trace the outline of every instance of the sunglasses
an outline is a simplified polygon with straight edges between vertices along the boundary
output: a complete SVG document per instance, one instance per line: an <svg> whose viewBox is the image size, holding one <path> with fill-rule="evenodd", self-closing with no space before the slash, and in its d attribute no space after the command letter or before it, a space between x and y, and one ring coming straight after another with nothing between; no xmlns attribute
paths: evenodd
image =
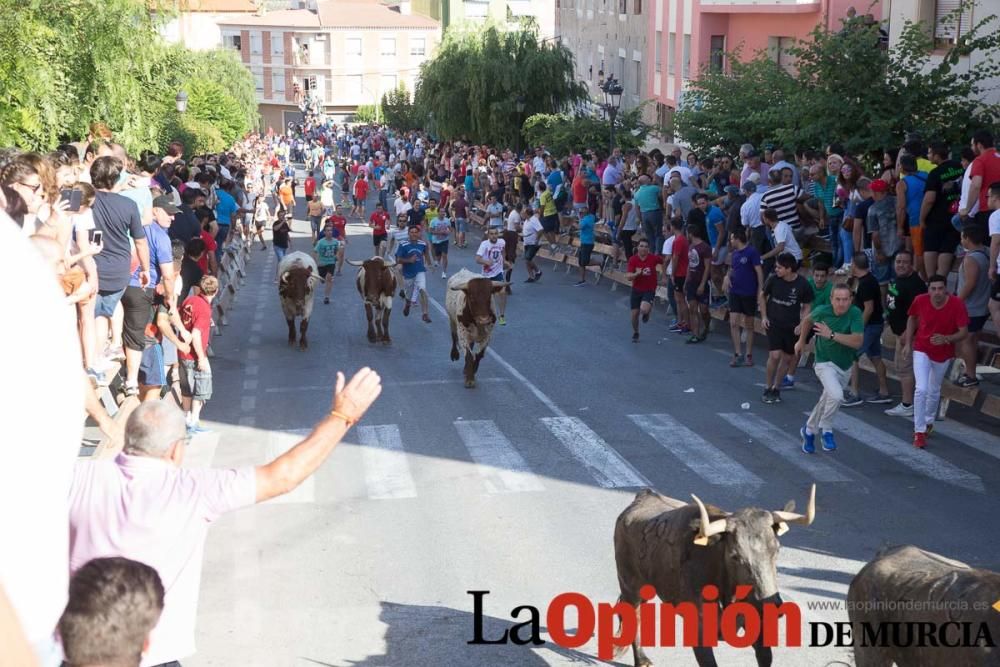
<svg viewBox="0 0 1000 667"><path fill-rule="evenodd" d="M30 189L33 193L37 193L42 186L39 182L39 184L32 185L22 182L18 181L17 184Z"/></svg>

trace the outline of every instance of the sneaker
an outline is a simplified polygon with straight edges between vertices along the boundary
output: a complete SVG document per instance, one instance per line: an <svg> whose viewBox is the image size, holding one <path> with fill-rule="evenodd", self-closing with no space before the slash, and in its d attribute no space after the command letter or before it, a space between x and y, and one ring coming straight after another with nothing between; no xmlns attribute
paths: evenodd
<svg viewBox="0 0 1000 667"><path fill-rule="evenodd" d="M122 346L119 346L115 348L109 348L107 355L108 358L117 361L124 362L126 358L125 355L124 350Z"/></svg>
<svg viewBox="0 0 1000 667"><path fill-rule="evenodd" d="M431 323L432 321L429 316L428 314L423 314L422 317L422 321L426 323Z"/></svg>
<svg viewBox="0 0 1000 667"><path fill-rule="evenodd" d="M400 298L405 299L406 299L405 291L401 290L400 289L399 296Z"/></svg>
<svg viewBox="0 0 1000 667"><path fill-rule="evenodd" d="M872 396L867 398L864 402L871 404L888 404L892 402L891 396L887 394L876 394Z"/></svg>
<svg viewBox="0 0 1000 667"><path fill-rule="evenodd" d="M529 277L523 282L528 283L534 283L536 279L533 277Z"/></svg>
<svg viewBox="0 0 1000 667"><path fill-rule="evenodd" d="M743 355L738 354L734 354L729 364L730 367L741 367L744 363L744 359Z"/></svg>
<svg viewBox="0 0 1000 667"><path fill-rule="evenodd" d="M194 435L211 433L212 430L204 427L199 424L189 425L187 428L187 435Z"/></svg>
<svg viewBox="0 0 1000 667"><path fill-rule="evenodd" d="M771 388L772 398L772 403L781 403L782 401L779 389L775 388Z"/></svg>
<svg viewBox="0 0 1000 667"><path fill-rule="evenodd" d="M670 325L668 331L675 333L679 333L686 329L687 329L687 325L683 323L676 322Z"/></svg>
<svg viewBox="0 0 1000 667"><path fill-rule="evenodd" d="M700 343L705 339L696 335L692 335L685 341L687 345L688 344L695 344Z"/></svg>
<svg viewBox="0 0 1000 667"><path fill-rule="evenodd" d="M924 449L927 444L926 433L915 432L913 436L913 446L920 449Z"/></svg>
<svg viewBox="0 0 1000 667"><path fill-rule="evenodd" d="M329 304L330 302L330 301L329 297L325 297L324 300L324 304Z"/></svg>
<svg viewBox="0 0 1000 667"><path fill-rule="evenodd" d="M771 388L765 388L762 394L761 399L763 403L768 404L772 404L775 402L773 398L773 393Z"/></svg>
<svg viewBox="0 0 1000 667"><path fill-rule="evenodd" d="M844 398L842 403L842 407L853 407L861 405L864 403L864 400L859 396L848 390L845 390L844 394Z"/></svg>
<svg viewBox="0 0 1000 667"><path fill-rule="evenodd" d="M500 316L498 320L498 322L501 326L505 326L506 324L506 320L504 316Z"/></svg>
<svg viewBox="0 0 1000 667"><path fill-rule="evenodd" d="M754 365L753 357L753 353L749 353L746 355L745 362L745 366L750 367ZM704 335L702 338L704 339Z"/></svg>
<svg viewBox="0 0 1000 667"><path fill-rule="evenodd" d="M542 275L542 271L539 271L535 274L534 279L536 282L539 281Z"/></svg>
<svg viewBox="0 0 1000 667"><path fill-rule="evenodd" d="M934 429L934 423L930 423L926 425L926 436L928 437L932 434Z"/></svg>
<svg viewBox="0 0 1000 667"><path fill-rule="evenodd" d="M404 318L405 317L409 315L411 305L409 301L407 301L404 306L403 311Z"/></svg>
<svg viewBox="0 0 1000 667"><path fill-rule="evenodd" d="M837 446L834 440L833 432L827 431L822 433L822 449L828 452L836 450Z"/></svg>
<svg viewBox="0 0 1000 667"><path fill-rule="evenodd" d="M834 272L835 274L840 276L849 275L851 272L851 265L846 263Z"/></svg>
<svg viewBox="0 0 1000 667"><path fill-rule="evenodd" d="M643 322L648 322L650 318L650 311L646 313L642 314L641 318Z"/></svg>
<svg viewBox="0 0 1000 667"><path fill-rule="evenodd" d="M815 434L808 434L805 427L800 427L800 435L802 440L802 444L801 448L804 453L811 454L815 452Z"/></svg>
<svg viewBox="0 0 1000 667"><path fill-rule="evenodd" d="M86 368L86 374L95 388L108 386L109 382L105 373L96 370L92 368Z"/></svg>
<svg viewBox="0 0 1000 667"><path fill-rule="evenodd" d="M586 281L584 280L580 280L582 281L578 281L573 285L576 287L578 287L586 285Z"/></svg>
<svg viewBox="0 0 1000 667"><path fill-rule="evenodd" d="M794 389L795 385L795 380L791 377L786 375L782 381L779 388L782 390L789 390Z"/></svg>
<svg viewBox="0 0 1000 667"><path fill-rule="evenodd" d="M673 319L668 326L668 331L673 330L674 328L679 326L679 323L677 319Z"/></svg>
<svg viewBox="0 0 1000 667"><path fill-rule="evenodd" d="M907 406L902 403L900 403L892 408L884 410L884 413L889 416L895 416L897 417L912 418L914 410L913 405Z"/></svg>
<svg viewBox="0 0 1000 667"><path fill-rule="evenodd" d="M634 332L631 339L633 343L637 343L639 340L639 334L638 332Z"/></svg>
<svg viewBox="0 0 1000 667"><path fill-rule="evenodd" d="M981 383L977 377L972 377L963 374L962 376L954 381L955 385L962 388L968 388L977 386Z"/></svg>

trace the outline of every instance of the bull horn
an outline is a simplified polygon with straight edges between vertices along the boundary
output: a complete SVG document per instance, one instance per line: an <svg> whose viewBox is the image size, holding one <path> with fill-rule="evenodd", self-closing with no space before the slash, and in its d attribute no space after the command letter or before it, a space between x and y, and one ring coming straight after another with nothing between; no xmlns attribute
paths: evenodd
<svg viewBox="0 0 1000 667"><path fill-rule="evenodd" d="M385 267L390 268L396 266L397 263L395 258L388 259L384 258L382 258L383 263Z"/></svg>
<svg viewBox="0 0 1000 667"><path fill-rule="evenodd" d="M785 523L794 523L807 526L812 524L815 517L815 505L816 485L812 484L805 515L785 510L772 511L772 515L776 524Z"/></svg>
<svg viewBox="0 0 1000 667"><path fill-rule="evenodd" d="M289 274L286 272L287 273L283 273L280 277L280 281L282 285L288 282L288 278Z"/></svg>
<svg viewBox="0 0 1000 667"><path fill-rule="evenodd" d="M349 265L357 267L363 266L364 262L356 260L346 260Z"/></svg>
<svg viewBox="0 0 1000 667"><path fill-rule="evenodd" d="M692 497L699 507L700 519L698 534L693 542L698 545L703 546L708 545L708 538L714 535L724 533L727 528L727 521L725 518L716 520L710 522L707 510L704 504L696 495L692 494Z"/></svg>

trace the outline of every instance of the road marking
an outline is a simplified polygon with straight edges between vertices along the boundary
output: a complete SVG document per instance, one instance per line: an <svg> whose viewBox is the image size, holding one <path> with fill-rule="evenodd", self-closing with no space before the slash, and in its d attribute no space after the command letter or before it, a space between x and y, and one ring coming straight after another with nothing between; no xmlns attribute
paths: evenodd
<svg viewBox="0 0 1000 667"><path fill-rule="evenodd" d="M1000 459L1000 438L982 430L954 421L935 421L934 426L934 433L943 435L958 442L975 449L991 457Z"/></svg>
<svg viewBox="0 0 1000 667"><path fill-rule="evenodd" d="M258 380L254 379L248 379L243 381L243 391L256 391L258 384Z"/></svg>
<svg viewBox="0 0 1000 667"><path fill-rule="evenodd" d="M758 490L763 484L763 480L690 429L667 414L652 414L650 415L628 415L632 421L672 454L684 465L711 484L727 486L738 485L743 492L749 494Z"/></svg>
<svg viewBox="0 0 1000 667"><path fill-rule="evenodd" d="M261 307L258 307L255 313L254 318L255 321L260 321L262 320L264 316L264 312Z"/></svg>
<svg viewBox="0 0 1000 667"><path fill-rule="evenodd" d="M746 414L726 413L718 416L783 458L789 463L811 475L814 480L821 482L848 482L852 479L834 466L843 466L830 457L815 457L802 454L800 440L755 414Z"/></svg>
<svg viewBox="0 0 1000 667"><path fill-rule="evenodd" d="M261 322L257 322L252 325L251 330L251 331L255 333L259 333L261 332L263 327Z"/></svg>
<svg viewBox="0 0 1000 667"><path fill-rule="evenodd" d="M253 349L247 350L246 358L249 360L257 360L259 357L259 351Z"/></svg>
<svg viewBox="0 0 1000 667"><path fill-rule="evenodd" d="M454 384L459 385L464 384L464 380L458 379L437 379L433 380L393 381L387 381L382 383L383 386L410 386L443 385ZM300 386L277 387L270 387L264 390L269 393L279 393L322 390L327 390L331 389L331 385L298 385ZM488 382L495 383L510 382L510 378L477 378L477 382Z"/></svg>
<svg viewBox="0 0 1000 667"><path fill-rule="evenodd" d="M244 427L254 427L256 424L255 414L241 416L238 420L238 425Z"/></svg>
<svg viewBox="0 0 1000 667"><path fill-rule="evenodd" d="M373 499L392 499L417 497L416 488L402 444L400 433L397 425L358 426L358 436L363 447L362 452L368 496Z"/></svg>
<svg viewBox="0 0 1000 667"><path fill-rule="evenodd" d="M219 444L220 440L220 435L218 431L194 435L186 447L182 463L182 467L187 468L205 468L210 467Z"/></svg>
<svg viewBox="0 0 1000 667"><path fill-rule="evenodd" d="M476 464L480 474L483 478L489 493L504 493L545 490L542 485L519 452L499 429L492 420L471 420L469 421L455 421L454 426Z"/></svg>
<svg viewBox="0 0 1000 667"><path fill-rule="evenodd" d="M272 461L289 450L311 433L311 429L299 429L287 431L269 431L265 449L264 462ZM306 478L300 485L290 492L267 501L269 504L315 503L315 473Z"/></svg>
<svg viewBox="0 0 1000 667"><path fill-rule="evenodd" d="M601 487L608 488L652 486L636 469L605 441L577 417L541 418L542 422L579 462L585 466Z"/></svg>
<svg viewBox="0 0 1000 667"><path fill-rule="evenodd" d="M248 342L250 345L256 345L260 344L262 338L258 335L254 334L250 336L249 335Z"/></svg>
<svg viewBox="0 0 1000 667"><path fill-rule="evenodd" d="M502 366L516 379L520 382L543 404L554 414L558 417L566 418L567 414L562 410L543 392L523 375L513 366L504 359L493 348L487 348L487 354L490 356ZM446 309L436 300L428 295L428 300L445 318L449 318Z"/></svg>
<svg viewBox="0 0 1000 667"><path fill-rule="evenodd" d="M913 444L866 423L860 419L840 413L835 416L835 431L840 431L862 444L872 448L896 460L917 473L951 484L982 493L985 491L981 477L960 468L926 450L922 451L912 446Z"/></svg>
<svg viewBox="0 0 1000 667"><path fill-rule="evenodd" d="M241 411L245 413L253 412L256 406L256 398L253 396L245 396L241 398Z"/></svg>
<svg viewBox="0 0 1000 667"><path fill-rule="evenodd" d="M248 364L245 368L245 375L251 376L252 375L257 375L259 372L259 364Z"/></svg>

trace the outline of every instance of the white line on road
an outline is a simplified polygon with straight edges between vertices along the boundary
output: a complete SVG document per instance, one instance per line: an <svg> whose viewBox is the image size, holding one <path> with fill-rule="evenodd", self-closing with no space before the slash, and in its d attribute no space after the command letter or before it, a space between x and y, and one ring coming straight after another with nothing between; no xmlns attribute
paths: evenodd
<svg viewBox="0 0 1000 667"><path fill-rule="evenodd" d="M272 461L289 450L312 432L308 428L288 431L269 431L264 456L265 463ZM300 485L290 492L272 499L267 502L275 504L302 503L315 503L315 484L316 474L306 477Z"/></svg>
<svg viewBox="0 0 1000 667"><path fill-rule="evenodd" d="M252 325L251 330L251 331L255 333L259 333L261 332L263 327L261 322L257 322Z"/></svg>
<svg viewBox="0 0 1000 667"><path fill-rule="evenodd" d="M934 425L934 433L943 435L975 449L982 453L995 458L1000 458L1000 438L982 430L954 421L936 421Z"/></svg>
<svg viewBox="0 0 1000 667"><path fill-rule="evenodd" d="M541 418L543 423L577 460L586 467L597 482L604 488L651 486L649 482L626 460L612 447L578 418L572 417Z"/></svg>
<svg viewBox="0 0 1000 667"><path fill-rule="evenodd" d="M472 420L468 421L455 421L454 425L474 461L490 493L502 493L545 490L539 480L531 471L527 463L518 451L492 420Z"/></svg>
<svg viewBox="0 0 1000 667"><path fill-rule="evenodd" d="M255 364L248 364L245 368L245 375L251 376L259 374L259 365Z"/></svg>
<svg viewBox="0 0 1000 667"><path fill-rule="evenodd" d="M246 379L243 383L243 391L256 391L258 384L258 380L254 379Z"/></svg>
<svg viewBox="0 0 1000 667"><path fill-rule="evenodd" d="M383 386L416 386L435 385L464 384L464 380L456 379L436 379L432 380L394 381L387 381L382 383ZM271 387L264 390L269 393L280 393L306 391L321 390L327 390L331 388L329 385L313 385L301 386L277 387ZM477 378L477 382L510 382L509 378Z"/></svg>
<svg viewBox="0 0 1000 667"><path fill-rule="evenodd" d="M362 452L369 498L380 499L412 498L417 496L415 485L403 447L399 430L397 425L358 426L358 436L363 447Z"/></svg>
<svg viewBox="0 0 1000 667"><path fill-rule="evenodd" d="M678 459L684 465L711 484L727 486L738 486L743 493L750 495L763 486L763 480L690 429L667 414L653 414L649 415L628 415L632 421Z"/></svg>
<svg viewBox="0 0 1000 667"><path fill-rule="evenodd" d="M249 344L254 345L258 345L261 341L261 337L258 335L254 334L250 336L249 336L248 340Z"/></svg>
<svg viewBox="0 0 1000 667"><path fill-rule="evenodd" d="M238 425L244 427L254 427L256 424L256 420L255 415L251 414L242 416L238 419Z"/></svg>
<svg viewBox="0 0 1000 667"><path fill-rule="evenodd" d="M872 448L896 460L917 473L951 484L982 493L985 491L981 478L952 464L930 452L917 449L911 443L872 426L857 418L840 413L835 418L834 427L836 431L840 431L862 444Z"/></svg>
<svg viewBox="0 0 1000 667"><path fill-rule="evenodd" d="M254 412L256 405L256 398L253 396L245 396L241 398L241 411L245 413Z"/></svg>
<svg viewBox="0 0 1000 667"><path fill-rule="evenodd" d="M565 418L568 415L562 410L543 392L516 369L491 348L487 348L487 354L495 360L502 366L516 379L520 382L543 404L555 415ZM436 300L428 295L428 300L446 319L448 316L446 309Z"/></svg>
<svg viewBox="0 0 1000 667"><path fill-rule="evenodd" d="M249 360L257 360L259 357L259 351L253 349L249 349L246 354L246 358Z"/></svg>
<svg viewBox="0 0 1000 667"><path fill-rule="evenodd" d="M824 458L808 456L802 453L799 440L755 414L739 414L730 413L718 415L723 419L761 444L780 456L792 465L804 471L817 481L824 482L848 482L852 479L834 466L842 466L831 457Z"/></svg>

